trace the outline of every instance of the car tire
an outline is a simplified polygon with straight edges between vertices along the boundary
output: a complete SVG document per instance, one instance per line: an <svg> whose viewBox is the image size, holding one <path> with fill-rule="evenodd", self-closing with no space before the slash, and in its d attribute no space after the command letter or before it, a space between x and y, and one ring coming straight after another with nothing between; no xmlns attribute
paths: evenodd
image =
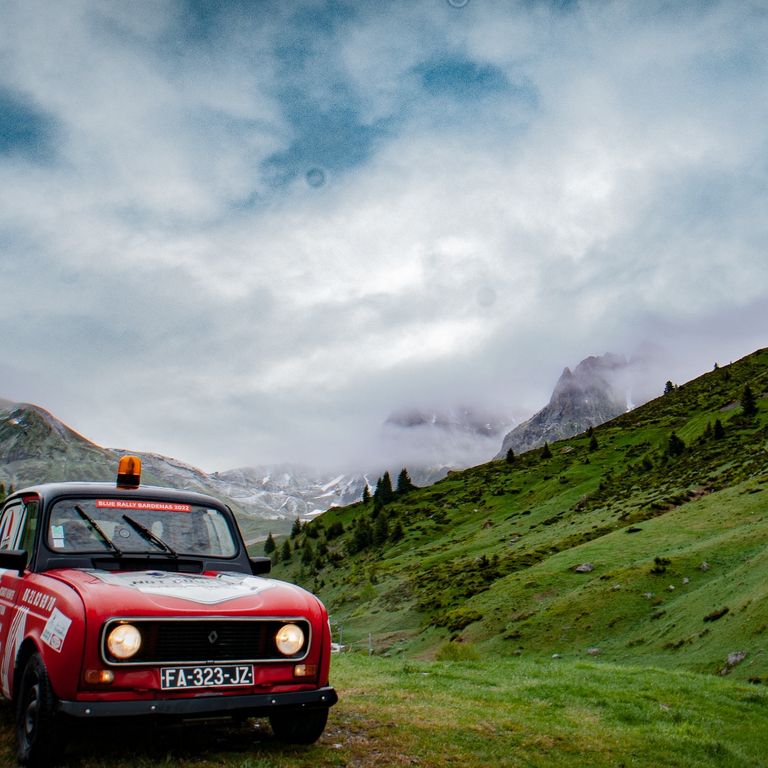
<svg viewBox="0 0 768 768"><path fill-rule="evenodd" d="M46 668L39 654L35 652L28 660L23 670L17 698L16 723L19 762L28 768L49 768L61 755L63 742L59 719L56 714L56 700Z"/></svg>
<svg viewBox="0 0 768 768"><path fill-rule="evenodd" d="M328 715L328 708L320 708L318 709L292 709L272 714L269 718L272 730L276 738L283 742L291 744L302 744L306 745L314 743L322 734L326 726Z"/></svg>

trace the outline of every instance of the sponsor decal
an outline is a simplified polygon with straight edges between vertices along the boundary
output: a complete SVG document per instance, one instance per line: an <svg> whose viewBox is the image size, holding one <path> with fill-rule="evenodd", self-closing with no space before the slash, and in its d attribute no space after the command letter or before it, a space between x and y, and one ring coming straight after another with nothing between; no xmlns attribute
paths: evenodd
<svg viewBox="0 0 768 768"><path fill-rule="evenodd" d="M199 575L184 575L159 571L115 573L99 571L88 572L105 583L137 590L143 593L186 600L204 604L214 604L243 597L252 596L274 586L271 581L241 574L220 574L215 577Z"/></svg>
<svg viewBox="0 0 768 768"><path fill-rule="evenodd" d="M17 611L9 627L8 634L4 651L0 665L0 683L4 696L9 699L13 697L10 690L10 672L15 661L17 650L21 646L25 633L28 609L21 607Z"/></svg>
<svg viewBox="0 0 768 768"><path fill-rule="evenodd" d="M156 511L183 512L187 513L191 512L191 506L187 504L164 502L158 502L134 500L112 499L100 499L96 501L96 508L107 509L122 509L146 511Z"/></svg>
<svg viewBox="0 0 768 768"><path fill-rule="evenodd" d="M57 652L61 652L62 647L71 623L71 619L57 609L54 609L51 614L43 630L41 637L42 641L48 645Z"/></svg>
<svg viewBox="0 0 768 768"><path fill-rule="evenodd" d="M44 612L50 613L54 608L56 601L56 597L30 588L26 588L22 595L22 602L26 603L33 607L39 608Z"/></svg>
<svg viewBox="0 0 768 768"><path fill-rule="evenodd" d="M0 599L5 599L12 603L16 596L15 590L4 586L0 587Z"/></svg>

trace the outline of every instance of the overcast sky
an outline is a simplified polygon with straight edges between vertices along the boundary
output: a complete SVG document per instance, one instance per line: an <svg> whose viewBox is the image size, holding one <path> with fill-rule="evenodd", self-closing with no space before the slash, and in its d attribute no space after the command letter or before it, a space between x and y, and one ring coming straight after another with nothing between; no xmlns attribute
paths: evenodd
<svg viewBox="0 0 768 768"><path fill-rule="evenodd" d="M376 455L379 427L394 409L472 403L522 418L544 405L561 370L594 353L652 354L658 362L658 393L668 378L681 382L768 344L768 3L761 1L418 0L369 2L216 0L0 0L0 330L0 398L37 402L100 445L166 453L210 471L286 460L343 464Z"/></svg>

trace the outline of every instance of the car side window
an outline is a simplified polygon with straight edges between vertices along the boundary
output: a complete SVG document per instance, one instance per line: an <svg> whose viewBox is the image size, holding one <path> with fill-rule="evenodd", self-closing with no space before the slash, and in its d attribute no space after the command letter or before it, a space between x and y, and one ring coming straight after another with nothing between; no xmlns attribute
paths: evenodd
<svg viewBox="0 0 768 768"><path fill-rule="evenodd" d="M26 513L23 517L21 534L19 547L24 550L30 555L30 560L34 547L35 535L37 530L39 501L31 501L26 504Z"/></svg>
<svg viewBox="0 0 768 768"><path fill-rule="evenodd" d="M25 516L25 507L21 501L13 501L4 508L0 517L0 549L5 550L13 549L17 548L18 543Z"/></svg>

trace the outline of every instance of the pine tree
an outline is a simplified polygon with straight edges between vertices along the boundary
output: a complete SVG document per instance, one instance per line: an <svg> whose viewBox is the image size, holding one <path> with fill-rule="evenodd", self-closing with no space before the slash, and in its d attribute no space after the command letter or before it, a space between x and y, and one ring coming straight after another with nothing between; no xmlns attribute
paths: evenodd
<svg viewBox="0 0 768 768"><path fill-rule="evenodd" d="M273 537L271 532L270 532L265 542L264 547L264 554L268 556L272 554L276 549L276 544Z"/></svg>
<svg viewBox="0 0 768 768"><path fill-rule="evenodd" d="M678 456L684 453L686 447L684 441L672 431L668 439L667 453L671 456Z"/></svg>
<svg viewBox="0 0 768 768"><path fill-rule="evenodd" d="M389 472L388 471L383 474L381 481L382 485L382 499L385 504L391 501L395 497Z"/></svg>
<svg viewBox="0 0 768 768"><path fill-rule="evenodd" d="M288 539L286 539L282 546L280 555L280 559L285 562L289 561L291 558L291 547Z"/></svg>
<svg viewBox="0 0 768 768"><path fill-rule="evenodd" d="M673 384L671 380L668 380L665 385L664 390L664 395L668 395L672 393L675 389L675 385Z"/></svg>
<svg viewBox="0 0 768 768"><path fill-rule="evenodd" d="M367 505L371 501L371 496L369 488L367 483L366 483L363 490L362 495L362 503Z"/></svg>
<svg viewBox="0 0 768 768"><path fill-rule="evenodd" d="M719 440L725 437L725 430L721 421L718 418L715 422L713 430L713 435L714 439Z"/></svg>
<svg viewBox="0 0 768 768"><path fill-rule="evenodd" d="M746 384L743 390L741 400L742 413L747 416L754 416L757 412L757 406L755 398L750 386Z"/></svg>
<svg viewBox="0 0 768 768"><path fill-rule="evenodd" d="M322 522L319 520L315 520L310 523L306 523L302 528L306 536L310 538L317 539L319 536L322 529Z"/></svg>
<svg viewBox="0 0 768 768"><path fill-rule="evenodd" d="M394 492L392 486L391 478L387 470L382 477L378 479L375 491L373 496L374 504L374 514L377 514L379 510L394 498Z"/></svg>
<svg viewBox="0 0 768 768"><path fill-rule="evenodd" d="M588 449L591 453L597 450L599 446L596 436L593 433L590 438Z"/></svg>
<svg viewBox="0 0 768 768"><path fill-rule="evenodd" d="M357 521L349 545L350 552L353 554L367 548L372 542L372 529L369 520L367 516L361 516Z"/></svg>
<svg viewBox="0 0 768 768"><path fill-rule="evenodd" d="M415 489L416 487L412 482L409 476L407 469L403 468L398 476L396 488L396 495L400 496L406 494L410 491Z"/></svg>
<svg viewBox="0 0 768 768"><path fill-rule="evenodd" d="M302 529L302 525L301 521L299 517L297 517L294 522L291 530L290 537L294 539L300 535Z"/></svg>
<svg viewBox="0 0 768 768"><path fill-rule="evenodd" d="M545 443L541 453L541 459L548 459L552 458L552 453L547 441Z"/></svg>
<svg viewBox="0 0 768 768"><path fill-rule="evenodd" d="M306 539L304 545L302 552L301 561L303 565L309 565L314 559L315 555L313 547L310 540Z"/></svg>
<svg viewBox="0 0 768 768"><path fill-rule="evenodd" d="M506 454L506 462L509 464L513 464L515 461L515 454L512 448L509 448Z"/></svg>
<svg viewBox="0 0 768 768"><path fill-rule="evenodd" d="M386 516L385 514L380 514L377 519L373 527L372 536L372 543L376 546L380 546L387 541L389 534L389 528Z"/></svg>
<svg viewBox="0 0 768 768"><path fill-rule="evenodd" d="M396 542L400 540L404 537L404 530L400 520L396 520L390 532L390 539L392 542Z"/></svg>

